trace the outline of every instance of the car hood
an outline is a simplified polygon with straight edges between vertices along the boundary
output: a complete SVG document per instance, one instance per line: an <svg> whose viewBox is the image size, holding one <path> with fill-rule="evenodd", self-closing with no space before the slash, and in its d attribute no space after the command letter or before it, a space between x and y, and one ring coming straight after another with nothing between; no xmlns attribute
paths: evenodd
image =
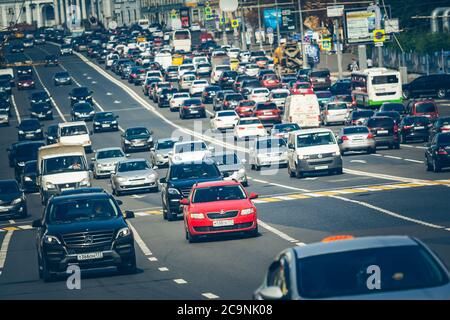
<svg viewBox="0 0 450 320"><path fill-rule="evenodd" d="M100 159L96 159L96 163L99 164L116 164L120 161L126 160L128 158L124 157L118 157L116 158L110 158Z"/></svg>
<svg viewBox="0 0 450 320"><path fill-rule="evenodd" d="M282 153L287 151L287 148L285 147L282 147L278 148L263 149L259 149L257 150L257 154L267 154Z"/></svg>
<svg viewBox="0 0 450 320"><path fill-rule="evenodd" d="M139 135L129 135L125 137L128 140L147 140L151 137L147 135L146 136L140 135Z"/></svg>
<svg viewBox="0 0 450 320"><path fill-rule="evenodd" d="M42 176L44 186L46 182L50 182L54 184L76 183L82 182L81 181L86 178L89 178L89 174L87 170L85 171L71 172L67 172L52 174L46 174Z"/></svg>
<svg viewBox="0 0 450 320"><path fill-rule="evenodd" d="M4 201L5 202L9 202L13 200L21 197L22 196L21 192L16 192L18 193L1 194L0 195L0 202Z"/></svg>
<svg viewBox="0 0 450 320"><path fill-rule="evenodd" d="M335 143L331 145L312 146L308 147L298 148L297 151L298 154L307 155L321 154L326 153L339 152L339 148Z"/></svg>
<svg viewBox="0 0 450 320"><path fill-rule="evenodd" d="M201 178L197 178L181 180L170 180L168 183L169 185L179 189L191 188L195 183L217 181L223 180L223 179L220 175L215 177Z"/></svg>
<svg viewBox="0 0 450 320"><path fill-rule="evenodd" d="M123 172L119 172L116 176L117 177L134 178L139 178L147 176L151 174L156 173L152 170L149 169L145 170L140 170Z"/></svg>
<svg viewBox="0 0 450 320"><path fill-rule="evenodd" d="M111 230L117 230L127 226L126 222L121 217L117 217L104 220L88 220L80 221L72 223L60 224L51 224L47 225L48 234L59 236L65 234L75 233L82 232L90 231Z"/></svg>

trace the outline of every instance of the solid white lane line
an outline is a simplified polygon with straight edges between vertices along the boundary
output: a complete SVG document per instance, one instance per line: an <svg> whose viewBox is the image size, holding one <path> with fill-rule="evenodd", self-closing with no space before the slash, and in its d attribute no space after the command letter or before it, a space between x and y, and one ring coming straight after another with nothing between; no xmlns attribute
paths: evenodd
<svg viewBox="0 0 450 320"><path fill-rule="evenodd" d="M11 100L16 116L19 123L21 122L21 117L19 112L18 109L17 105L15 101L14 95L11 95Z"/></svg>
<svg viewBox="0 0 450 320"><path fill-rule="evenodd" d="M1 274L6 260L8 249L13 232L11 229L10 231L8 231L3 240L3 242L0 249L0 276Z"/></svg>
<svg viewBox="0 0 450 320"><path fill-rule="evenodd" d="M405 182L416 183L421 182L425 182L424 180L420 179L409 178L390 175L383 174L373 173L362 171L344 168L344 172L347 173L362 176L366 176L381 179L388 180Z"/></svg>
<svg viewBox="0 0 450 320"><path fill-rule="evenodd" d="M35 229L31 226L33 225L22 225L18 227L21 229L26 230Z"/></svg>
<svg viewBox="0 0 450 320"><path fill-rule="evenodd" d="M397 156L386 155L382 155L386 158L387 158L393 159L402 160L402 158Z"/></svg>
<svg viewBox="0 0 450 320"><path fill-rule="evenodd" d="M403 159L406 161L417 163L423 164L424 162L425 161L421 161L412 159Z"/></svg>
<svg viewBox="0 0 450 320"><path fill-rule="evenodd" d="M212 293L202 293L202 297L203 296L209 299L217 299L220 297Z"/></svg>
<svg viewBox="0 0 450 320"><path fill-rule="evenodd" d="M393 212L389 210L378 207L365 202L350 199L338 196L329 196L332 198L338 199L344 201L349 202L366 207L385 214L399 219L414 223L428 227L436 229L446 229L446 227L430 223L420 220L412 218Z"/></svg>
<svg viewBox="0 0 450 320"><path fill-rule="evenodd" d="M401 147L413 148L418 149L427 149L426 147L422 146L416 146L401 144Z"/></svg>
<svg viewBox="0 0 450 320"><path fill-rule="evenodd" d="M174 279L174 282L178 284L187 284L187 281L183 279Z"/></svg>
<svg viewBox="0 0 450 320"><path fill-rule="evenodd" d="M144 255L148 256L152 255L152 253L136 230L129 221L128 223L133 232L134 236L134 238L136 242L144 254Z"/></svg>
<svg viewBox="0 0 450 320"><path fill-rule="evenodd" d="M302 242L298 240L291 237L285 233L277 229L262 221L258 219L258 224L262 227L271 232L275 234L281 238L289 242L297 244L298 243L302 243Z"/></svg>

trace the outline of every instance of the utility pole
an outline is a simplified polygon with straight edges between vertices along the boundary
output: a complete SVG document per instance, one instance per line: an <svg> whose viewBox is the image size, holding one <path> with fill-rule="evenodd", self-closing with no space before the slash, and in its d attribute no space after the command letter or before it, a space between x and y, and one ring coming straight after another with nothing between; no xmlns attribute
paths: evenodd
<svg viewBox="0 0 450 320"><path fill-rule="evenodd" d="M336 39L337 54L338 70L338 78L341 79L342 79L343 75L342 60L342 54L340 40L339 20L339 16L334 19L334 31ZM334 0L335 5L337 5L337 0Z"/></svg>
<svg viewBox="0 0 450 320"><path fill-rule="evenodd" d="M303 20L301 4L301 0L298 0L299 14L300 25L301 39L301 47L303 64L303 68L305 68L307 65L307 60L305 48L304 43L304 38L305 34L304 33Z"/></svg>
<svg viewBox="0 0 450 320"><path fill-rule="evenodd" d="M375 20L375 28L377 29L381 29L381 10L379 6L379 0L376 0L376 1L375 5L373 5L369 6L367 10L370 11L375 12L376 17ZM378 67L383 67L383 56L382 43L380 44L382 45L377 47L378 54Z"/></svg>
<svg viewBox="0 0 450 320"><path fill-rule="evenodd" d="M261 15L261 11L260 0L258 0L258 15L259 31L259 44L261 52L263 50L262 39L262 30Z"/></svg>
<svg viewBox="0 0 450 320"><path fill-rule="evenodd" d="M277 35L277 44L279 47L280 43L280 37L281 39L280 32L280 23L279 19L280 17L278 4L278 0L275 0L276 10L276 19L277 25L276 23Z"/></svg>
<svg viewBox="0 0 450 320"><path fill-rule="evenodd" d="M247 51L246 31L245 18L245 14L244 9L241 5L241 22L242 26L241 27L241 31L242 47L244 51Z"/></svg>

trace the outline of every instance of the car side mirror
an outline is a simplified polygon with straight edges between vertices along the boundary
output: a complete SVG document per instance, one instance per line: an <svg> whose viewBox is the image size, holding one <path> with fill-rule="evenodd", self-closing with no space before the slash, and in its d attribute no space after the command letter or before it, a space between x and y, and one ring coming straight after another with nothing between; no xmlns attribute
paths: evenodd
<svg viewBox="0 0 450 320"><path fill-rule="evenodd" d="M225 179L226 178L230 176L231 175L227 172L223 172L222 175Z"/></svg>
<svg viewBox="0 0 450 320"><path fill-rule="evenodd" d="M265 300L278 300L282 298L283 296L283 294L280 288L276 286L268 286L270 287L263 288L260 292L261 297Z"/></svg>
<svg viewBox="0 0 450 320"><path fill-rule="evenodd" d="M125 219L128 219L135 218L135 215L133 211L127 211L129 210L125 211Z"/></svg>
<svg viewBox="0 0 450 320"><path fill-rule="evenodd" d="M116 203L120 206L121 205L123 205L123 201L118 199L116 199Z"/></svg>
<svg viewBox="0 0 450 320"><path fill-rule="evenodd" d="M292 143L288 143L288 149L294 149L294 145Z"/></svg>
<svg viewBox="0 0 450 320"><path fill-rule="evenodd" d="M167 179L165 178L160 178L159 182L161 183L159 184L163 184L167 183Z"/></svg>
<svg viewBox="0 0 450 320"><path fill-rule="evenodd" d="M184 198L180 200L180 204L183 205L189 205L189 199L185 198Z"/></svg>
<svg viewBox="0 0 450 320"><path fill-rule="evenodd" d="M42 222L39 218L38 220L34 220L32 224L33 229L34 228L38 228L42 227Z"/></svg>
<svg viewBox="0 0 450 320"><path fill-rule="evenodd" d="M257 194L253 192L249 194L251 195L249 197L250 199L254 199L258 198L258 194Z"/></svg>

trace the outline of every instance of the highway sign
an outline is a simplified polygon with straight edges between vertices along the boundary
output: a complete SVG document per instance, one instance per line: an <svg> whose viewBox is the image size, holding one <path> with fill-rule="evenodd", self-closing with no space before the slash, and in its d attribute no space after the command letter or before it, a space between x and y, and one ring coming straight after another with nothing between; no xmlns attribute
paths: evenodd
<svg viewBox="0 0 450 320"><path fill-rule="evenodd" d="M330 17L342 17L344 13L344 5L338 5L334 6L328 6L327 9L327 16Z"/></svg>

